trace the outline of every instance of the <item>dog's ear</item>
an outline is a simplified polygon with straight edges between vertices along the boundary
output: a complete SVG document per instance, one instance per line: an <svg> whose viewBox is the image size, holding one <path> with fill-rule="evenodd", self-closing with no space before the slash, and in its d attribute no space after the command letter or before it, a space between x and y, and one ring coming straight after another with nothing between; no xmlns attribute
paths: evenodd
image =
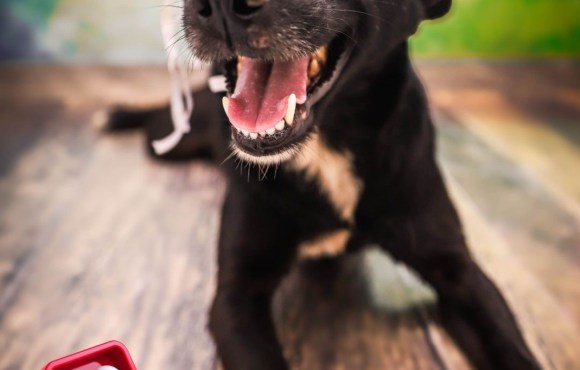
<svg viewBox="0 0 580 370"><path fill-rule="evenodd" d="M439 18L447 14L451 7L452 0L422 0L425 7L425 13L427 19L434 19Z"/></svg>

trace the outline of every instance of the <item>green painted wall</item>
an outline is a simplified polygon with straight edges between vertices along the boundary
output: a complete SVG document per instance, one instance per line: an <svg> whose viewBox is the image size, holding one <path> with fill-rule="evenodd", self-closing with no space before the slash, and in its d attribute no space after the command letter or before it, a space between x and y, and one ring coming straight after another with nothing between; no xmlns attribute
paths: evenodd
<svg viewBox="0 0 580 370"><path fill-rule="evenodd" d="M468 57L499 58L514 57L519 58L534 57L580 57L580 0L455 0L449 15L442 19L424 23L419 32L412 40L412 49L417 57Z"/></svg>

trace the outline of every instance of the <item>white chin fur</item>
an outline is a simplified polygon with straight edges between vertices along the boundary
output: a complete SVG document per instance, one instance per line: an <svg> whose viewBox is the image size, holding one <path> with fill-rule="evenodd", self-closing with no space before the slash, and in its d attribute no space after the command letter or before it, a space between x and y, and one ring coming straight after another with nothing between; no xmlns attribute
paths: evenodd
<svg viewBox="0 0 580 370"><path fill-rule="evenodd" d="M247 162L262 165L274 165L281 164L290 160L294 157L297 152L297 149L291 148L279 153L273 154L272 155L256 156L245 152L234 144L233 143L232 149L237 156L241 159Z"/></svg>

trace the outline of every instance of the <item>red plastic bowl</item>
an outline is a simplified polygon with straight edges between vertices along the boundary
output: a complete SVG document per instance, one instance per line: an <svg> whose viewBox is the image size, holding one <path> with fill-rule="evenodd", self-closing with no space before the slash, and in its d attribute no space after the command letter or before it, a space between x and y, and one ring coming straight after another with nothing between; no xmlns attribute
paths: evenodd
<svg viewBox="0 0 580 370"><path fill-rule="evenodd" d="M110 341L99 345L73 354L48 363L42 370L96 370L103 366L109 365L119 370L137 370L126 347L121 342L115 341Z"/></svg>

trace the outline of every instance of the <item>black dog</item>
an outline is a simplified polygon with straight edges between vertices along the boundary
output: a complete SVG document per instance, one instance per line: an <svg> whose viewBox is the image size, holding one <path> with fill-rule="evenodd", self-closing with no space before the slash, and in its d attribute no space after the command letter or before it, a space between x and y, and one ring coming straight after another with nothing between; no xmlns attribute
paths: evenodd
<svg viewBox="0 0 580 370"><path fill-rule="evenodd" d="M270 312L271 297L292 264L301 258L330 257L371 244L380 246L413 268L437 290L443 324L478 369L539 369L500 293L470 257L458 217L451 203L434 158L434 135L424 92L410 64L406 39L415 32L421 20L440 17L448 11L451 0L185 0L183 24L188 43L197 57L212 63L227 76L227 97L215 95L206 90L194 94L196 109L191 120L193 131L165 159L184 159L204 154L221 163L229 182L223 212L219 246L218 288L210 317L210 327L225 369L275 370L288 368L275 333ZM113 129L145 124L151 142L169 131L169 112L168 108L145 112L115 112L109 125ZM233 154L237 159L225 160Z"/></svg>

